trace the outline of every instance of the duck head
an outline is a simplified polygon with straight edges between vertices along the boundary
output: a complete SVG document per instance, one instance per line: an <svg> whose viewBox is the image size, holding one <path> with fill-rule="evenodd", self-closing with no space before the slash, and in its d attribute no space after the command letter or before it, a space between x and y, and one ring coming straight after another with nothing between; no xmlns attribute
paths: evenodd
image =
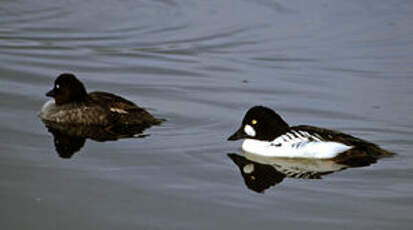
<svg viewBox="0 0 413 230"><path fill-rule="evenodd" d="M45 96L54 97L56 105L60 105L72 102L81 101L87 97L87 93L85 88L83 84L73 74L69 73L63 73L57 77L54 83L54 88L47 92Z"/></svg>
<svg viewBox="0 0 413 230"><path fill-rule="evenodd" d="M254 106L248 110L246 114L243 119L241 126L234 134L230 136L227 140L232 141L243 139L253 139L265 141L269 141L273 140L278 136L284 133L289 130L289 126L276 112L269 108L262 106Z"/></svg>

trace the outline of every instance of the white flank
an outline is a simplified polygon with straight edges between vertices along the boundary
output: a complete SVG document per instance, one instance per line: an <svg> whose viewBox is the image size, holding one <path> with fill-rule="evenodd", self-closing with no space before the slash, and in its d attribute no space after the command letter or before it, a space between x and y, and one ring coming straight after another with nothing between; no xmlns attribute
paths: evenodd
<svg viewBox="0 0 413 230"><path fill-rule="evenodd" d="M341 143L332 141L325 141L318 135L312 135L307 132L301 131L297 132L293 131L295 135L288 133L281 136L270 142L251 139L246 139L242 145L242 149L247 152L263 156L285 157L292 158L305 158L328 159L336 157L339 154L354 147Z"/></svg>

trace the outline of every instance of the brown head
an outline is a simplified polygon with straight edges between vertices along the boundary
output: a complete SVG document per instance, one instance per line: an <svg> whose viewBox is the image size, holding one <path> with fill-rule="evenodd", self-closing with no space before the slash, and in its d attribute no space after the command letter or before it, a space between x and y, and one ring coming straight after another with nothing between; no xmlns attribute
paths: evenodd
<svg viewBox="0 0 413 230"><path fill-rule="evenodd" d="M64 73L59 75L57 79L55 80L53 89L46 93L46 96L53 97L55 100L56 105L62 105L68 103L82 101L87 98L87 94L86 90L84 86L73 74L69 73Z"/></svg>

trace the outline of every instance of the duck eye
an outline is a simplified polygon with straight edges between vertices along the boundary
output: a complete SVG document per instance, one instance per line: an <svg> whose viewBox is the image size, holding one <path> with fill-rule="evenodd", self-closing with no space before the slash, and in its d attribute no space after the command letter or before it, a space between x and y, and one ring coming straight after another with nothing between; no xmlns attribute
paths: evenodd
<svg viewBox="0 0 413 230"><path fill-rule="evenodd" d="M252 120L251 124L254 125L258 124L257 123L257 120L253 119L255 120Z"/></svg>

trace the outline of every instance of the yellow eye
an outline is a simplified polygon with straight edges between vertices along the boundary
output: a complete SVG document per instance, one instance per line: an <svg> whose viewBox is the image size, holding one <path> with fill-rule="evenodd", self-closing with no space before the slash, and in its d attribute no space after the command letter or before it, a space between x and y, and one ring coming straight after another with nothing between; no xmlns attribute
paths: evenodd
<svg viewBox="0 0 413 230"><path fill-rule="evenodd" d="M257 124L257 120L252 120L251 124L252 122L252 126L253 125Z"/></svg>

